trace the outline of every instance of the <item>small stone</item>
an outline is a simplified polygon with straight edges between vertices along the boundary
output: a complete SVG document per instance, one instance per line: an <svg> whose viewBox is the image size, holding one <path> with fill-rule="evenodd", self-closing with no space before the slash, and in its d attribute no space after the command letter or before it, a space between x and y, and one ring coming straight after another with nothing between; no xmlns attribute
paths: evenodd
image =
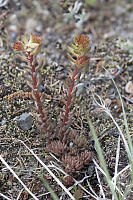
<svg viewBox="0 0 133 200"><path fill-rule="evenodd" d="M133 97L131 97L130 102L133 103Z"/></svg>
<svg viewBox="0 0 133 200"><path fill-rule="evenodd" d="M129 72L133 71L133 67L129 66L127 69L128 72L129 70Z"/></svg>
<svg viewBox="0 0 133 200"><path fill-rule="evenodd" d="M117 5L114 10L116 15L117 16L124 15L124 14L127 10L126 5L125 7L120 5Z"/></svg>
<svg viewBox="0 0 133 200"><path fill-rule="evenodd" d="M10 25L9 28L10 31L13 32L17 32L18 28L16 25Z"/></svg>
<svg viewBox="0 0 133 200"><path fill-rule="evenodd" d="M9 58L9 55L5 55L4 58L6 60L10 59Z"/></svg>
<svg viewBox="0 0 133 200"><path fill-rule="evenodd" d="M10 34L11 39L15 40L17 36L17 34L15 32L11 31Z"/></svg>
<svg viewBox="0 0 133 200"><path fill-rule="evenodd" d="M41 91L39 92L44 92L44 85L41 84L39 90Z"/></svg>
<svg viewBox="0 0 133 200"><path fill-rule="evenodd" d="M26 30L30 33L35 31L33 30L40 31L41 31L42 27L41 22L40 22L37 20L33 18L28 18L30 19L27 19L25 24Z"/></svg>
<svg viewBox="0 0 133 200"><path fill-rule="evenodd" d="M125 89L125 90L128 94L129 93L133 94L133 82L131 81L130 81L126 84Z"/></svg>
<svg viewBox="0 0 133 200"><path fill-rule="evenodd" d="M33 117L28 113L23 113L20 117L17 123L18 125L19 126L25 131L29 130L32 126L33 122Z"/></svg>
<svg viewBox="0 0 133 200"><path fill-rule="evenodd" d="M115 98L116 94L115 93L115 88L111 88L109 92L109 96L111 100Z"/></svg>
<svg viewBox="0 0 133 200"><path fill-rule="evenodd" d="M115 88L111 88L109 92L109 93L111 96L114 92L115 94Z"/></svg>
<svg viewBox="0 0 133 200"><path fill-rule="evenodd" d="M0 1L0 7L3 7L7 5L9 1L10 0L3 0L5 1Z"/></svg>
<svg viewBox="0 0 133 200"><path fill-rule="evenodd" d="M74 148L73 147L73 142L70 142L69 145L70 149Z"/></svg>
<svg viewBox="0 0 133 200"><path fill-rule="evenodd" d="M3 125L7 122L6 121L4 118L1 122L1 125Z"/></svg>
<svg viewBox="0 0 133 200"><path fill-rule="evenodd" d="M110 106L112 101L110 100L112 99L106 98L105 101L106 106Z"/></svg>
<svg viewBox="0 0 133 200"><path fill-rule="evenodd" d="M87 170L87 176L91 177L92 176L93 176L95 169L95 167L93 163L90 163L90 164Z"/></svg>
<svg viewBox="0 0 133 200"><path fill-rule="evenodd" d="M56 70L58 73L58 71L62 71L64 69L63 66L58 66Z"/></svg>

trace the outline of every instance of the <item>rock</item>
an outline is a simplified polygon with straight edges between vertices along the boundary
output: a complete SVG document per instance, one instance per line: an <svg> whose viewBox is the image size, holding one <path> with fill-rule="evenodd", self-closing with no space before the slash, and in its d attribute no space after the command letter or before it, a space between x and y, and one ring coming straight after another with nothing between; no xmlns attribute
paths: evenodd
<svg viewBox="0 0 133 200"><path fill-rule="evenodd" d="M133 103L133 96L130 100L131 103Z"/></svg>
<svg viewBox="0 0 133 200"><path fill-rule="evenodd" d="M125 90L128 94L129 93L133 94L133 82L131 81L130 81L126 84L125 89Z"/></svg>
<svg viewBox="0 0 133 200"><path fill-rule="evenodd" d="M110 100L112 99L106 98L105 100L105 104L108 108L110 106L112 101Z"/></svg>
<svg viewBox="0 0 133 200"><path fill-rule="evenodd" d="M125 12L126 14L127 9L125 5L125 7L123 6L117 5L115 8L115 12L116 16L124 15Z"/></svg>
<svg viewBox="0 0 133 200"><path fill-rule="evenodd" d="M59 71L62 71L64 69L63 66L58 66L56 69L57 73Z"/></svg>
<svg viewBox="0 0 133 200"><path fill-rule="evenodd" d="M17 34L15 32L11 31L10 34L11 39L15 41L17 36Z"/></svg>
<svg viewBox="0 0 133 200"><path fill-rule="evenodd" d="M39 87L40 92L44 92L44 88L45 90L44 85L40 84L40 89Z"/></svg>
<svg viewBox="0 0 133 200"><path fill-rule="evenodd" d="M9 55L8 54L4 56L4 59L7 60L9 59Z"/></svg>
<svg viewBox="0 0 133 200"><path fill-rule="evenodd" d="M0 0L0 7L3 7L7 5L9 1L10 0L3 0L5 1Z"/></svg>
<svg viewBox="0 0 133 200"><path fill-rule="evenodd" d="M93 176L95 169L95 167L93 163L90 163L90 164L87 170L87 176L91 177L92 176Z"/></svg>
<svg viewBox="0 0 133 200"><path fill-rule="evenodd" d="M73 147L73 142L70 142L69 144L69 148L72 149Z"/></svg>
<svg viewBox="0 0 133 200"><path fill-rule="evenodd" d="M129 66L128 68L127 66L127 71L132 72L133 71L133 67Z"/></svg>
<svg viewBox="0 0 133 200"><path fill-rule="evenodd" d="M115 88L111 88L109 92L109 96L111 100L115 98L116 94L115 92Z"/></svg>
<svg viewBox="0 0 133 200"><path fill-rule="evenodd" d="M111 96L114 92L115 94L115 88L111 88L109 92L109 93Z"/></svg>
<svg viewBox="0 0 133 200"><path fill-rule="evenodd" d="M1 121L1 125L4 125L6 123L6 119L4 119Z"/></svg>
<svg viewBox="0 0 133 200"><path fill-rule="evenodd" d="M36 31L35 30L40 32L42 30L42 26L41 22L40 22L37 20L33 18L29 18L28 20L27 18L25 25L26 29L28 32L29 33Z"/></svg>
<svg viewBox="0 0 133 200"><path fill-rule="evenodd" d="M18 28L17 25L12 24L12 26L11 24L8 28L10 31L17 32Z"/></svg>
<svg viewBox="0 0 133 200"><path fill-rule="evenodd" d="M19 126L25 131L29 130L32 126L33 122L33 117L28 113L23 113L20 117L17 123L18 125Z"/></svg>

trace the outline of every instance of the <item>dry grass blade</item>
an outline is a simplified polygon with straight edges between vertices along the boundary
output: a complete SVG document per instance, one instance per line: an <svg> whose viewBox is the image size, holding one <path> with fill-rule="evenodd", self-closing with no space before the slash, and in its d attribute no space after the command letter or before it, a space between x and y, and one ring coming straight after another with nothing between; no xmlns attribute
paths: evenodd
<svg viewBox="0 0 133 200"><path fill-rule="evenodd" d="M106 178L106 175L102 168L98 165L96 161L93 159L93 161L95 165L97 168L97 170L98 168L100 172L101 170L101 172ZM123 195L120 190L119 190L117 186L115 188L121 195L122 197ZM118 173L115 178L118 178L116 177L121 174ZM114 176L112 179L112 182L114 182ZM127 170L127 167L126 168ZM122 171L123 171L123 170L122 169Z"/></svg>
<svg viewBox="0 0 133 200"><path fill-rule="evenodd" d="M103 169L105 174L106 174L105 177L106 177L106 181L109 187L112 194L115 198L117 200L118 200L116 192L114 188L114 186L112 180L111 180L109 172L104 158L100 144L98 140L98 138L93 125L89 117L87 117L88 121L88 125L90 126L91 132L93 136L96 146L97 151L99 158L100 163Z"/></svg>
<svg viewBox="0 0 133 200"><path fill-rule="evenodd" d="M108 70L103 67L106 72L107 72L113 83L118 93L121 103L123 115L124 123L127 136L128 143L129 147L128 149L130 150L131 155L128 154L130 162L131 162L131 171L133 172L133 157L132 159L133 151L133 146L130 133L129 134L129 129L128 125L127 118L123 102L122 97L116 84L112 76L111 75ZM132 172L131 175L132 181L133 183L133 174ZM127 148L127 145L124 147Z"/></svg>
<svg viewBox="0 0 133 200"><path fill-rule="evenodd" d="M0 196L7 200L13 200L9 198L1 193L0 192Z"/></svg>
<svg viewBox="0 0 133 200"><path fill-rule="evenodd" d="M118 173L112 178L112 182L113 181L119 176L123 173L125 172L123 171L126 171L129 167L131 170L131 165L130 164L128 165Z"/></svg>
<svg viewBox="0 0 133 200"><path fill-rule="evenodd" d="M97 196L95 196L92 194L86 189L85 190L85 186L84 188L81 184L78 184L79 187L89 195L93 198L97 200L98 200L99 196L97 199ZM99 200L100 200L100 199L99 198Z"/></svg>
<svg viewBox="0 0 133 200"><path fill-rule="evenodd" d="M17 175L7 163L2 157L0 154L0 159L1 161L6 167L13 175L21 184L24 188L33 198L33 199L38 200L39 200L27 187Z"/></svg>
<svg viewBox="0 0 133 200"><path fill-rule="evenodd" d="M130 149L129 148L128 144L124 136L124 134L123 134L121 129L112 115L109 109L106 105L104 101L99 95L94 95L96 96L93 95L94 100L97 105L98 105L100 109L104 111L112 120L114 124L117 128L122 139L125 146L126 151L129 158L133 163L133 160ZM95 96L99 99L100 103L96 100Z"/></svg>
<svg viewBox="0 0 133 200"><path fill-rule="evenodd" d="M106 112L110 117L114 123L117 128L122 139L125 146L126 151L129 158L133 163L133 160L130 149L129 148L128 144L124 136L124 135L121 130L119 126L115 120L111 113L108 113Z"/></svg>
<svg viewBox="0 0 133 200"><path fill-rule="evenodd" d="M24 189L22 189L19 193L16 200L20 200L19 199Z"/></svg>
<svg viewBox="0 0 133 200"><path fill-rule="evenodd" d="M98 196L95 192L91 186L91 185L88 180L89 179L86 180L89 188L92 193L98 198Z"/></svg>
<svg viewBox="0 0 133 200"><path fill-rule="evenodd" d="M48 172L58 184L59 186L60 184L60 186L68 195L72 200L76 200L75 199L69 191L61 182L53 173L40 159L33 151L33 150L30 149L23 141L19 140L16 140L22 143L30 152L36 159Z"/></svg>
<svg viewBox="0 0 133 200"><path fill-rule="evenodd" d="M116 176L118 172L118 166L120 153L120 135L119 135L117 148L116 157L115 167L115 171L114 175L116 178ZM116 187L116 179L114 179L114 187ZM114 200L114 198L111 199ZM113 179L112 180L113 182Z"/></svg>
<svg viewBox="0 0 133 200"><path fill-rule="evenodd" d="M103 170L97 163L94 158L93 160L92 160L95 165L97 168L97 170L98 168L100 172L101 170L101 173L105 176L106 176L105 172Z"/></svg>
<svg viewBox="0 0 133 200"><path fill-rule="evenodd" d="M100 189L100 193L103 197L105 200L105 196L104 192L100 179L97 168L96 166L95 169L97 177L99 184Z"/></svg>

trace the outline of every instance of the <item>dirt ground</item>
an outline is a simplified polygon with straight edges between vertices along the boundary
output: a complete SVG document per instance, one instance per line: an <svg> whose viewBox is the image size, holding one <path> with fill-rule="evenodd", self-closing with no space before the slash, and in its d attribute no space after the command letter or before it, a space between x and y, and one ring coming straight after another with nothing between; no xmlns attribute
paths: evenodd
<svg viewBox="0 0 133 200"><path fill-rule="evenodd" d="M41 69L43 91L51 98L43 102L46 106L50 104L50 110L52 117L56 120L59 118L60 98L59 88L64 84L72 67L67 57L67 46L73 41L73 37L80 33L88 35L91 43L91 49L89 55L90 59L89 66L83 69L80 81L84 86L75 102L75 113L72 128L85 133L88 139L89 150L94 153L94 157L98 160L93 139L91 135L86 116L83 109L85 104L88 113L91 118L100 141L108 168L112 177L114 173L116 152L117 146L118 132L112 121L104 112L100 112L94 103L93 94L97 94L104 99L110 109L112 114L123 131L125 133L121 103L117 91L108 74L103 68L107 69L114 79L123 99L130 133L133 137L133 37L133 4L131 0L96 0L95 4L90 5L87 0L81 1L82 5L78 8L73 9L76 1L70 0L65 1L39 0L13 0L9 1L0 1L0 153L6 161L29 188L40 199L52 199L46 188L42 177L46 177L50 185L56 194L63 199L69 199L62 190L27 150L22 143L17 141L22 141L30 147L41 159L46 164L58 162L55 160L49 161L48 153L45 152L45 139L34 123L28 131L24 131L17 123L20 117L24 113L30 113L30 106L33 102L28 99L18 98L8 99L8 95L21 91L30 92L30 88L27 85L23 73L18 69L23 69L25 63L16 57L12 47L15 42L24 34L28 36L32 33L42 37L42 42L41 53L37 56L42 56L43 60L43 66ZM27 200L31 198L21 185L6 168L0 161L0 192L12 199L16 199L20 193L19 199ZM93 164L91 162L78 177L77 175L77 180L81 180L85 173L89 173L89 181L97 193L99 193L99 188ZM119 171L128 165L128 161L123 143L121 141ZM123 174L119 181L124 189L129 183L130 178L128 172ZM94 199L88 195L77 187L77 191L80 191L80 195L75 199ZM52 170L61 181L63 175L56 170ZM132 200L133 196L132 190L126 199ZM82 182L83 186L90 192L86 182ZM73 189L71 194L76 195L75 189ZM105 187L105 191L109 189ZM110 198L110 194L106 196Z"/></svg>

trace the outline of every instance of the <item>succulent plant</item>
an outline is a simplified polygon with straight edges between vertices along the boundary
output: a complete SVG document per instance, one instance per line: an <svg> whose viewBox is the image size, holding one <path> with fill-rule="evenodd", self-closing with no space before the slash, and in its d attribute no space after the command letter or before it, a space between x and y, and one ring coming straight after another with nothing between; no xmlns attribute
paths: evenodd
<svg viewBox="0 0 133 200"><path fill-rule="evenodd" d="M65 154L67 146L63 143L60 141L54 141L52 142L48 145L47 146L45 149L45 151L50 152L55 154L56 156L61 157Z"/></svg>
<svg viewBox="0 0 133 200"><path fill-rule="evenodd" d="M37 126L45 136L47 144L45 150L46 152L50 152L54 154L62 160L65 170L69 175L70 176L65 177L63 181L66 186L69 186L73 184L73 179L70 175L73 175L82 170L85 166L89 164L92 159L92 152L87 151L87 139L83 134L78 131L71 128L72 118L74 114L74 109L70 109L74 106L74 101L76 97L74 91L74 87L78 79L78 75L82 68L88 65L89 60L88 53L90 49L89 39L87 35L80 34L72 40L75 42L69 46L68 49L69 52L68 57L73 65L74 69L72 73L69 77L69 81L67 83L67 92L62 95L64 106L60 114L60 118L58 123L52 123L50 115L47 116L47 111L50 107L45 108L43 104L43 99L45 95L42 95L39 90L42 79L41 78L39 71L42 65L42 62L37 62L36 57L40 49L41 44L42 40L41 37L36 36L31 33L29 41L25 36L22 36L22 39L14 44L14 50L28 63L24 70L27 81L27 83L31 89L31 92L26 93L26 92L21 93L17 92L13 95L7 97L8 101L15 96L32 98L34 103L33 111L32 113L36 118Z"/></svg>

